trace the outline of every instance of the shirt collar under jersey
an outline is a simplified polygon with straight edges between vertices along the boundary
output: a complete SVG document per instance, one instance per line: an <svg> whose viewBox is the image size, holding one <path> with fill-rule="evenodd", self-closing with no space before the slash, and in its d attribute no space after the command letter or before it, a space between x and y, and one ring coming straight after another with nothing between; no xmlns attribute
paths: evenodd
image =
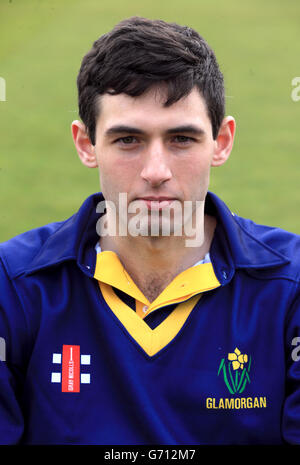
<svg viewBox="0 0 300 465"><path fill-rule="evenodd" d="M205 258L186 270L177 275L158 297L151 303L136 285L123 266L116 253L111 251L102 251L98 242L95 247L97 254L97 258L94 276L98 281L109 285L118 289L134 298L137 303L137 307L146 306L147 310L146 315L154 310L169 305L182 302L187 300L195 295L208 291L220 286L220 283L216 277L210 260L209 253L205 255Z"/></svg>
<svg viewBox="0 0 300 465"><path fill-rule="evenodd" d="M209 251L205 256L204 259L197 262L192 266L196 266L201 264L206 263L207 263L211 262L210 257ZM102 252L101 247L99 243L99 241L98 240L95 246L95 249L97 254Z"/></svg>

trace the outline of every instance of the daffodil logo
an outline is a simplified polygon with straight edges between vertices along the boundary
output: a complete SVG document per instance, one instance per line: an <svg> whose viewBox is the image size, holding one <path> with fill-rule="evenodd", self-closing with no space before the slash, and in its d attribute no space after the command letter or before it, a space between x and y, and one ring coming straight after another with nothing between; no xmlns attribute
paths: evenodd
<svg viewBox="0 0 300 465"><path fill-rule="evenodd" d="M250 383L250 379L249 375L251 364L251 355L248 360L248 354L242 354L238 348L235 348L234 353L228 353L227 361L224 357L221 361L218 371L218 377L221 372L223 373L224 381L228 389L231 394L239 394L243 392L245 388L247 383Z"/></svg>

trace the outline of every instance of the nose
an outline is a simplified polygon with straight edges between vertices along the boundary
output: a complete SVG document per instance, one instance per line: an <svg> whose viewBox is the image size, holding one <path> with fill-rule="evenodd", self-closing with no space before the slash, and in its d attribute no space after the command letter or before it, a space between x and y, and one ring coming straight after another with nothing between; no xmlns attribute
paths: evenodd
<svg viewBox="0 0 300 465"><path fill-rule="evenodd" d="M145 154L144 163L143 168L141 172L141 177L146 181L153 187L157 187L167 181L171 179L172 173L170 167L170 161L168 157L168 154L159 141L156 141L151 144Z"/></svg>

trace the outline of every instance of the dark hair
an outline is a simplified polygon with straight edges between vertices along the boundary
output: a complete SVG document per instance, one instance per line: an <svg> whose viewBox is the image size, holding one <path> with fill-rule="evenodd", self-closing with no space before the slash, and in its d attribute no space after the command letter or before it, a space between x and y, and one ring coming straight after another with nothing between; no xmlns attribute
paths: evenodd
<svg viewBox="0 0 300 465"><path fill-rule="evenodd" d="M96 122L99 115L99 96L105 93L114 94L126 93L131 96L139 96L155 84L167 83L167 99L163 106L169 106L183 97L189 94L193 87L197 86L206 103L208 113L212 126L213 139L216 139L225 111L224 81L214 53L203 38L192 28L172 23L167 23L162 20L152 20L141 17L135 16L119 22L110 32L103 35L95 41L91 49L83 58L77 79L78 93L79 115L86 127L91 143L95 145L95 136Z"/></svg>

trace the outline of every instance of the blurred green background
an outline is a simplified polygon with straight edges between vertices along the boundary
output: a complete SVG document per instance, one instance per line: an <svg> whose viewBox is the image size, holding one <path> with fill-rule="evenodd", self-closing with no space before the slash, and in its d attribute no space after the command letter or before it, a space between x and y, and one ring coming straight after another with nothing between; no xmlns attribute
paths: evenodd
<svg viewBox="0 0 300 465"><path fill-rule="evenodd" d="M238 123L235 145L229 161L223 166L212 170L210 189L222 198L235 213L261 223L280 227L300 234L299 210L300 202L299 182L300 116L300 103L292 100L292 79L300 74L300 0L255 0L244 2L240 0L219 1L215 0L145 0L141 1L75 0L0 0L0 76L6 80L6 101L0 101L0 242L26 230L54 221L59 221L73 215L87 196L99 190L98 170L85 168L79 160L71 136L70 123L78 118L76 79L82 57L90 48L94 40L109 30L122 19L135 15L175 22L195 28L214 49L225 78L227 105L227 114L234 115Z"/></svg>

